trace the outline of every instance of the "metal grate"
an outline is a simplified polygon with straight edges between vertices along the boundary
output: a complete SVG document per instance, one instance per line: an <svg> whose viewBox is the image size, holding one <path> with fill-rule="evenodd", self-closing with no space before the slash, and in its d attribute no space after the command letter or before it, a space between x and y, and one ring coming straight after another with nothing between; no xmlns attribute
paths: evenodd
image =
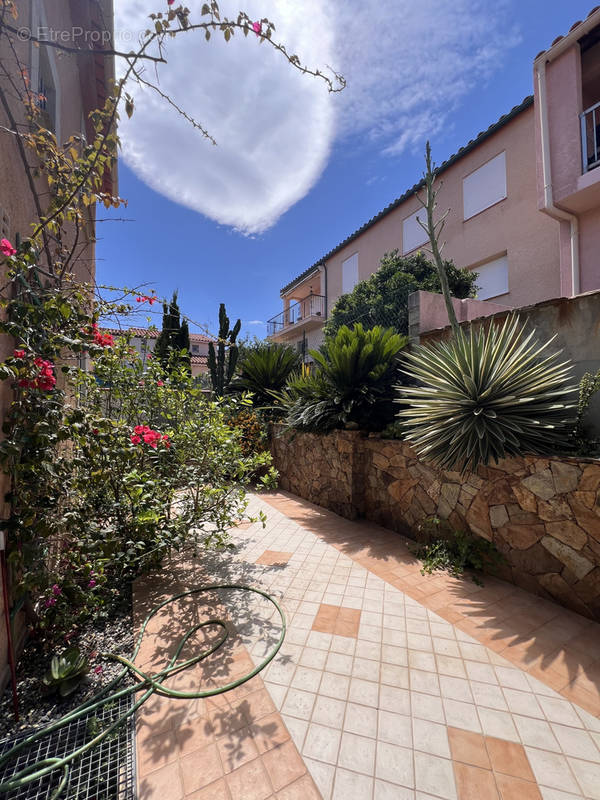
<svg viewBox="0 0 600 800"><path fill-rule="evenodd" d="M71 764L68 784L60 796L66 800L136 800L135 759L135 735L134 714L115 731L98 745ZM107 727L130 709L134 700L129 696L110 703L48 735L36 741L31 749L22 751L15 760L0 768L0 784L28 766L46 758L65 756ZM3 800L48 800L60 781L62 771L58 770L44 778L26 785L22 788L2 795ZM0 742L0 755L4 754L26 736Z"/></svg>

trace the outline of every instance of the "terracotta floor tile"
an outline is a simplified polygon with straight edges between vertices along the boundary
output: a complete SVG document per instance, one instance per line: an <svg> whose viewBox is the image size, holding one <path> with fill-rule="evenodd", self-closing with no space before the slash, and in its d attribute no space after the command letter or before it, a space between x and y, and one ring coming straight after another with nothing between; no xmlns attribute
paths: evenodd
<svg viewBox="0 0 600 800"><path fill-rule="evenodd" d="M277 711L272 699L267 690L263 688L257 691L252 692L241 699L237 706L241 710L249 724L256 722L262 718Z"/></svg>
<svg viewBox="0 0 600 800"><path fill-rule="evenodd" d="M180 752L183 755L214 743L215 737L213 724L207 719L201 717L180 726L175 732Z"/></svg>
<svg viewBox="0 0 600 800"><path fill-rule="evenodd" d="M249 727L245 727L237 730L225 736L218 738L216 742L224 772L229 773L246 763L258 757L258 752L257 747L254 741L253 734Z"/></svg>
<svg viewBox="0 0 600 800"><path fill-rule="evenodd" d="M214 744L191 753L180 759L179 763L185 794L190 794L216 781L224 775L217 747ZM168 794L159 800L165 800Z"/></svg>
<svg viewBox="0 0 600 800"><path fill-rule="evenodd" d="M528 761L526 753L522 745L504 740L486 736L485 741L493 770L498 773L502 773L513 777L531 781L535 780L534 776Z"/></svg>
<svg viewBox="0 0 600 800"><path fill-rule="evenodd" d="M490 762L483 735L476 733L452 727L448 727L448 735L451 753L453 760L486 769L490 769Z"/></svg>
<svg viewBox="0 0 600 800"><path fill-rule="evenodd" d="M228 774L225 779L230 792L232 800L265 800L273 794L272 789L268 775L261 761L261 759L257 758Z"/></svg>
<svg viewBox="0 0 600 800"><path fill-rule="evenodd" d="M490 770L464 764L459 762L454 762L454 769L456 783L458 800L498 800L498 794L493 774Z"/></svg>
<svg viewBox="0 0 600 800"><path fill-rule="evenodd" d="M284 565L288 563L293 553L267 550L254 562L258 564L270 566Z"/></svg>
<svg viewBox="0 0 600 800"><path fill-rule="evenodd" d="M290 739L289 733L278 713L274 713L261 718L251 726L252 734L255 743L259 753L262 754L275 747L282 744Z"/></svg>
<svg viewBox="0 0 600 800"><path fill-rule="evenodd" d="M179 764L175 762L159 769L139 779L139 785L138 800L165 800L166 797L170 800L181 800L184 796L184 792L179 769Z"/></svg>
<svg viewBox="0 0 600 800"><path fill-rule="evenodd" d="M224 779L221 779L191 794L185 795L185 800L230 800L230 794Z"/></svg>
<svg viewBox="0 0 600 800"><path fill-rule="evenodd" d="M311 777L306 775L295 782L277 793L277 800L323 800Z"/></svg>
<svg viewBox="0 0 600 800"><path fill-rule="evenodd" d="M147 738L143 744L138 745L137 765L138 773L141 777L178 759L180 754L178 742L175 732L172 729L152 737Z"/></svg>
<svg viewBox="0 0 600 800"><path fill-rule="evenodd" d="M295 781L306 773L306 767L296 748L293 743L289 741L269 751L262 756L263 763L270 778L273 789L277 792L284 788Z"/></svg>
<svg viewBox="0 0 600 800"><path fill-rule="evenodd" d="M496 781L501 800L542 800L542 796L536 783L527 781L501 774L496 774Z"/></svg>

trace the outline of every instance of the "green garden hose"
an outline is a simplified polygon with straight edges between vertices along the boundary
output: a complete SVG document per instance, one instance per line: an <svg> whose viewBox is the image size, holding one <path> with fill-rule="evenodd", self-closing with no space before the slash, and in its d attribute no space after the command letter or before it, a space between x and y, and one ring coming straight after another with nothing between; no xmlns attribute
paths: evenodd
<svg viewBox="0 0 600 800"><path fill-rule="evenodd" d="M96 746L120 726L155 693L167 697L186 699L206 698L224 693L247 682L265 668L275 656L283 643L286 630L285 615L275 599L260 589L236 584L211 584L174 595L153 608L143 623L132 655L130 660L115 654L102 654L103 658L114 660L123 664L123 669L115 678L87 701L55 722L33 733L0 757L0 768L41 738L122 697L142 691L142 695L131 707L106 729L95 736L88 742L62 758L46 758L24 768L0 785L0 794L14 791L55 771L62 770L61 780L49 800L58 800L68 782L70 764ZM177 691L164 686L164 681L197 664L218 650L228 640L229 632L223 619L213 619L202 622L188 629L180 640L173 656L166 667L151 676L135 666L133 662L138 654L143 636L150 621L160 610L169 604L188 596L220 589L248 591L262 596L275 606L281 618L281 632L277 642L271 651L258 666L244 676L223 686L206 691L190 692ZM203 628L216 625L222 630L219 638L210 648L180 663L176 663L181 652L190 637ZM138 679L134 685L111 692L129 671Z"/></svg>

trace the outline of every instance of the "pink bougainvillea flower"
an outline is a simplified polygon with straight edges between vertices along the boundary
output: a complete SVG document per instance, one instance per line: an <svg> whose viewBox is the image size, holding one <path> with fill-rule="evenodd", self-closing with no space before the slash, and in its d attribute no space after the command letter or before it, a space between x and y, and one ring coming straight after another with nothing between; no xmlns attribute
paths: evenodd
<svg viewBox="0 0 600 800"><path fill-rule="evenodd" d="M261 34L262 30L262 24L258 21L257 21L252 24L252 29L255 33L257 36Z"/></svg>
<svg viewBox="0 0 600 800"><path fill-rule="evenodd" d="M9 257L15 255L17 251L12 245L10 241L6 238L2 238L0 242L0 250L4 256Z"/></svg>
<svg viewBox="0 0 600 800"><path fill-rule="evenodd" d="M99 674L102 673L103 669L101 665L99 665L94 668L94 672L95 674Z"/></svg>
<svg viewBox="0 0 600 800"><path fill-rule="evenodd" d="M59 596L62 592L61 588L56 584L55 583L52 587L52 592L55 597Z"/></svg>
<svg viewBox="0 0 600 800"><path fill-rule="evenodd" d="M150 360L148 361L152 360L152 354L148 354L147 356L147 360Z"/></svg>
<svg viewBox="0 0 600 800"><path fill-rule="evenodd" d="M20 349L16 349L13 354L15 358L19 359L23 359L25 356L25 350Z"/></svg>
<svg viewBox="0 0 600 800"><path fill-rule="evenodd" d="M160 380L156 382L158 387L162 387L164 386L164 382Z"/></svg>
<svg viewBox="0 0 600 800"><path fill-rule="evenodd" d="M45 602L45 607L48 608L53 607L56 603L56 598L54 597L49 597Z"/></svg>
<svg viewBox="0 0 600 800"><path fill-rule="evenodd" d="M88 584L88 588L92 589L93 588L95 587L97 582L96 581L94 578L91 578Z"/></svg>

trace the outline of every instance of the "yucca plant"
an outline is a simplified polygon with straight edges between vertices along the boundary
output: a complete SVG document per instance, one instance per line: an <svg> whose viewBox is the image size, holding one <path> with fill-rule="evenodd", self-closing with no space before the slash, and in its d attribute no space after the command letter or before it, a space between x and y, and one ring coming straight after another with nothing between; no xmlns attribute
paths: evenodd
<svg viewBox="0 0 600 800"><path fill-rule="evenodd" d="M230 388L253 393L253 402L256 407L261 407L273 403L271 392L277 392L283 389L292 372L296 371L300 365L300 356L292 347L276 344L262 343L246 351L240 360L239 369L239 374L230 385Z"/></svg>
<svg viewBox="0 0 600 800"><path fill-rule="evenodd" d="M469 334L460 330L450 341L415 347L405 357L409 366L402 371L421 385L414 387L398 387L401 398L397 401L409 407L398 414L406 426L406 439L411 442L421 457L447 469L475 470L477 466L507 456L528 453L546 454L564 448L574 415L576 387L567 384L572 366L566 361L559 361L559 353L540 357L554 339L541 346L520 324L517 316L511 316L500 326L480 327L477 331L471 326Z"/></svg>
<svg viewBox="0 0 600 800"><path fill-rule="evenodd" d="M359 322L351 329L343 325L333 338L326 340L320 350L310 350L316 368L309 376L294 376L288 383L286 391L279 395L278 400L285 406L287 413L286 422L289 427L324 432L337 427L354 427L377 429L385 426L393 417L392 395L393 383L396 378L398 355L407 342L407 338L380 326L367 330Z"/></svg>

